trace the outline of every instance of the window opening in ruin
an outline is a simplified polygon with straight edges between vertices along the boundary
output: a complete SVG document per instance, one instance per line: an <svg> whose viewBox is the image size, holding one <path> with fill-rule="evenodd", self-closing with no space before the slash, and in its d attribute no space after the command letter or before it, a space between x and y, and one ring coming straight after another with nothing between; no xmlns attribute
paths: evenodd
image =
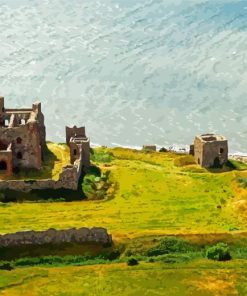
<svg viewBox="0 0 247 296"><path fill-rule="evenodd" d="M224 149L222 148L220 148L220 153L221 155L224 151Z"/></svg>
<svg viewBox="0 0 247 296"><path fill-rule="evenodd" d="M0 170L2 171L7 170L7 165L5 161L0 161Z"/></svg>
<svg viewBox="0 0 247 296"><path fill-rule="evenodd" d="M73 152L75 157L76 154L77 156L77 150L75 148Z"/></svg>
<svg viewBox="0 0 247 296"><path fill-rule="evenodd" d="M7 150L7 144L1 141L0 142L0 150Z"/></svg>
<svg viewBox="0 0 247 296"><path fill-rule="evenodd" d="M20 124L25 125L25 119L21 119L21 120Z"/></svg>
<svg viewBox="0 0 247 296"><path fill-rule="evenodd" d="M4 124L6 125L4 126L9 126L9 121L10 120L6 119Z"/></svg>
<svg viewBox="0 0 247 296"><path fill-rule="evenodd" d="M200 164L200 159L198 157L198 164Z"/></svg>
<svg viewBox="0 0 247 296"><path fill-rule="evenodd" d="M17 159L22 159L22 154L23 153L19 152L17 154Z"/></svg>
<svg viewBox="0 0 247 296"><path fill-rule="evenodd" d="M19 136L16 141L18 143L16 144L21 144L22 142L22 140Z"/></svg>

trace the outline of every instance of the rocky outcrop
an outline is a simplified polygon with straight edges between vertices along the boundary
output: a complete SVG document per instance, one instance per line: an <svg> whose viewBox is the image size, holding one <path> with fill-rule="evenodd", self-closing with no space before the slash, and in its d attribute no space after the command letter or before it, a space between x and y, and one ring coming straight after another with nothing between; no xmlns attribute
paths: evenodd
<svg viewBox="0 0 247 296"><path fill-rule="evenodd" d="M31 245L55 244L68 243L77 243L81 244L91 242L110 245L112 244L112 235L108 234L106 228L83 228L78 229L74 228L63 230L50 229L46 231L32 231L16 232L16 233L0 235L0 248L10 247L14 246Z"/></svg>

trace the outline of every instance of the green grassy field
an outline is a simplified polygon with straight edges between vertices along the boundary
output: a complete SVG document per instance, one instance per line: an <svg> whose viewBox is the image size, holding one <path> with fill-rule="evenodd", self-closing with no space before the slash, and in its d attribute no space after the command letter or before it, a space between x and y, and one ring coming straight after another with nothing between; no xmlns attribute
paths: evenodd
<svg viewBox="0 0 247 296"><path fill-rule="evenodd" d="M231 245L231 251L234 259L228 262L218 262L207 260L202 250L189 255L177 253L175 263L166 263L158 261L147 263L144 258L139 265L130 267L123 263L81 266L42 266L16 267L11 271L0 270L0 295L145 295L167 295L171 296L190 295L247 295L247 252L246 247L247 227L247 164L232 161L236 169L233 170L226 166L221 169L206 170L193 163L193 157L171 153L150 153L120 148L110 149L99 148L94 150L93 162L101 171L102 177L108 174L112 184L107 190L105 199L68 202L49 202L0 203L0 233L16 232L22 230L44 230L50 228L63 229L73 227L106 227L112 235L117 248L122 248L120 262L129 251L138 256L145 250L155 245L161 236L168 234L177 235L203 247L217 241L225 241ZM56 178L63 164L68 161L67 154L58 144L50 144L49 148L56 157L52 171L52 177ZM96 174L91 171L88 179L97 190L103 180ZM183 263L183 256L190 256L187 261ZM82 187L90 191L90 185ZM92 190L90 200L94 193Z"/></svg>
<svg viewBox="0 0 247 296"><path fill-rule="evenodd" d="M247 197L247 190L236 181L238 175L245 175L246 171L211 172L205 170L194 164L185 164L184 156L171 153L148 153L118 148L116 149L108 149L113 155L109 161L98 160L98 164L102 171L110 171L111 179L118 183L114 198L109 200L48 203L16 203L0 204L0 233L13 232L26 229L43 230L51 227L59 229L63 228L87 226L87 227L100 226L105 227L112 233L114 237L123 236L133 237L148 234L206 233L225 232L236 230L242 231L246 230L245 207L238 204L245 205Z"/></svg>
<svg viewBox="0 0 247 296"><path fill-rule="evenodd" d="M158 295L163 296L173 296L194 295L192 296L246 295L247 291L247 263L242 261L233 261L225 263L218 263L202 260L189 263L190 264L169 265L161 263L142 263L133 267L129 267L125 264L116 264L85 266L51 267L18 268L10 272L6 271L0 271L0 295L7 295L44 296L51 295L56 296L85 295L104 296L113 295L154 296Z"/></svg>

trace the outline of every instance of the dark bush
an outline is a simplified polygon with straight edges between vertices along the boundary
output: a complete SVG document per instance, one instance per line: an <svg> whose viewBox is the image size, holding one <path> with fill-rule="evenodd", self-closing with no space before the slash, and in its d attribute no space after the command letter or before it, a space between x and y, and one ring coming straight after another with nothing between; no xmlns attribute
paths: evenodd
<svg viewBox="0 0 247 296"><path fill-rule="evenodd" d="M209 259L220 261L226 261L231 259L231 257L228 245L224 243L219 243L215 245L208 248L206 252L206 257Z"/></svg>
<svg viewBox="0 0 247 296"><path fill-rule="evenodd" d="M168 150L164 147L163 147L158 151L161 152L167 152Z"/></svg>
<svg viewBox="0 0 247 296"><path fill-rule="evenodd" d="M13 268L12 264L8 262L1 262L0 265L0 269L2 270L6 270L11 271Z"/></svg>
<svg viewBox="0 0 247 296"><path fill-rule="evenodd" d="M158 245L152 248L147 251L147 256L157 256L170 253L183 253L188 252L192 250L192 246L184 240L176 238L177 237L164 237L166 238L162 239Z"/></svg>
<svg viewBox="0 0 247 296"><path fill-rule="evenodd" d="M132 257L133 258L129 258L127 262L128 267L129 266L133 266L138 265L138 260Z"/></svg>

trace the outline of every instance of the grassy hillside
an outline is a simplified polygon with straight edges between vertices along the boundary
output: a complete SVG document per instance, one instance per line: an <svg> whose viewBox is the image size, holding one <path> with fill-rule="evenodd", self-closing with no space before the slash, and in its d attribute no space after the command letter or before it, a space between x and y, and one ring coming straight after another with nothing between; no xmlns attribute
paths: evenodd
<svg viewBox="0 0 247 296"><path fill-rule="evenodd" d="M247 211L247 168L246 164L235 161L220 169L206 170L195 164L191 156L172 153L152 153L119 148L112 149L98 148L93 151L92 160L95 166L88 173L84 179L82 186L88 200L70 202L0 203L0 233L14 232L27 229L42 230L49 228L89 227L98 226L106 227L113 235L115 244L112 250L121 256L110 263L109 259L92 258L101 254L100 250L93 254L92 248L84 249L71 248L69 252L62 246L58 253L55 249L35 250L34 254L28 253L25 247L24 256L36 256L41 258L22 258L12 262L14 269L10 271L0 270L0 294L7 295L112 295L167 295L171 296L190 295L211 296L224 295L247 295L246 249ZM206 247L219 241L228 242L233 260L225 262L206 260ZM49 148L53 156L51 176L56 179L62 165L68 161L63 145L49 144ZM162 244L163 238L158 235L177 234L186 241L179 243L179 239L175 239L174 246L168 243ZM130 267L126 264L130 255L139 259L139 265ZM87 260L81 255L90 254L91 250L92 259ZM53 262L53 267L41 262L49 262ZM60 258L68 253L72 256ZM51 254L55 257L44 257ZM46 165L46 172L50 171Z"/></svg>
<svg viewBox="0 0 247 296"><path fill-rule="evenodd" d="M247 291L247 279L246 262L240 261L234 261L226 263L218 263L201 260L187 264L171 265L160 263L143 263L133 267L129 267L125 264L96 265L92 266L57 267L53 268L44 267L26 268L19 268L12 271L0 271L0 292L3 295L30 295L34 296L49 295L76 295L99 295L103 296L114 295L152 296L156 295L165 296L197 295L204 296L235 295L246 295Z"/></svg>
<svg viewBox="0 0 247 296"><path fill-rule="evenodd" d="M171 153L149 153L120 148L110 149L95 149L93 159L103 172L109 171L111 180L117 184L114 198L103 200L73 202L45 203L18 203L0 204L0 232L5 233L28 229L40 230L52 227L59 229L63 228L87 226L89 227L98 226L106 227L115 237L133 237L148 234L204 233L225 232L236 230L246 230L245 207L240 207L238 203L246 205L247 191L238 180L240 175L244 179L246 165L242 165L236 170L227 169L208 171L193 163L193 159L188 156Z"/></svg>

